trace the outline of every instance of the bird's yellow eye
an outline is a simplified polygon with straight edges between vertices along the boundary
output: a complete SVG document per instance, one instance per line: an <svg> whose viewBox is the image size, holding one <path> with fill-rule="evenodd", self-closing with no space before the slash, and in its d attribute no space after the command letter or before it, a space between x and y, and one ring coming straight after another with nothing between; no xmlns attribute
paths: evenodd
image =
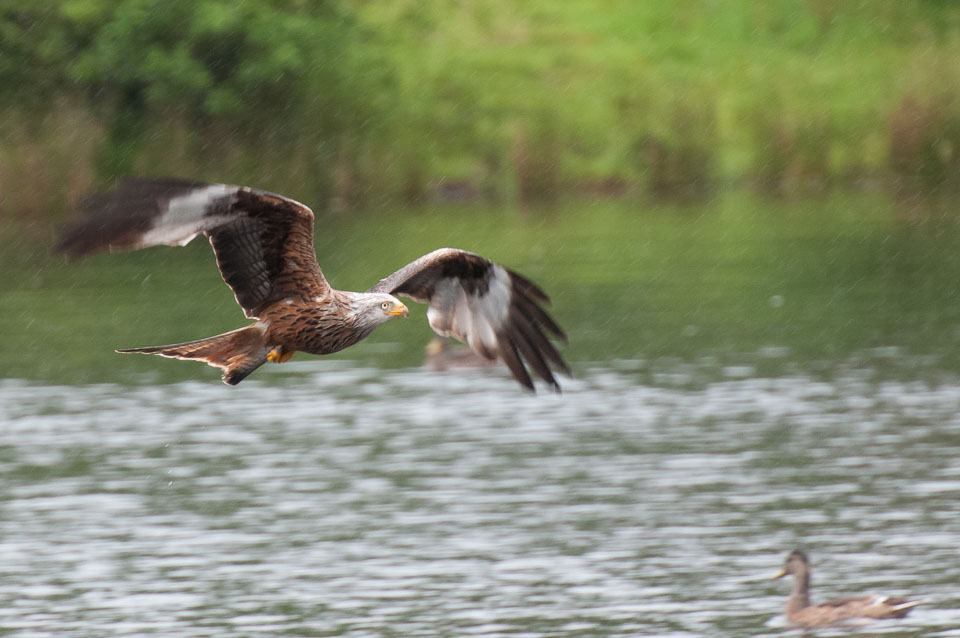
<svg viewBox="0 0 960 638"><path fill-rule="evenodd" d="M386 301L382 303L381 304L381 308L385 311L389 310L390 306L391 306L390 302L386 302Z"/></svg>

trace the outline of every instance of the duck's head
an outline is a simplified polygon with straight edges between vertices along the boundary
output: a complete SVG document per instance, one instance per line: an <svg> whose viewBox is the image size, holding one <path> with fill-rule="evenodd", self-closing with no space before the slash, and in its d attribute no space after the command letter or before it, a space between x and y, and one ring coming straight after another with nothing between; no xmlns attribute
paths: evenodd
<svg viewBox="0 0 960 638"><path fill-rule="evenodd" d="M788 556L782 569L771 577L770 580L782 578L787 575L797 575L809 572L809 561L804 551L798 549L791 552Z"/></svg>

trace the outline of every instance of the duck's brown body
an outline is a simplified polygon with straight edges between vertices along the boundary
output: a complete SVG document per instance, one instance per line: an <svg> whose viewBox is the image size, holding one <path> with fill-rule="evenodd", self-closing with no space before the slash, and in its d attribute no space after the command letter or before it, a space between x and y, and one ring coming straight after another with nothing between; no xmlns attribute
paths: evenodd
<svg viewBox="0 0 960 638"><path fill-rule="evenodd" d="M794 550L788 557L783 569L773 576L774 580L790 574L794 577L793 588L786 607L786 617L793 624L805 627L817 627L857 619L873 619L902 618L922 602L884 596L864 596L844 598L812 606L809 593L811 578L811 570L806 554L799 550Z"/></svg>

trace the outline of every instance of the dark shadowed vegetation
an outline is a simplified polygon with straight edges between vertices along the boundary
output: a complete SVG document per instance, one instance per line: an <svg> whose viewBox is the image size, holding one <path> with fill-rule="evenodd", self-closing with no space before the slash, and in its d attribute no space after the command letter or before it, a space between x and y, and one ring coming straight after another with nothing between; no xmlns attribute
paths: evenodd
<svg viewBox="0 0 960 638"><path fill-rule="evenodd" d="M331 0L44 0L0 0L0 193L4 228L44 227L81 193L123 174L161 174L256 184L335 210L419 204L433 200L481 199L533 206L567 196L641 195L686 200L707 198L719 186L739 182L782 197L821 192L835 185L886 183L904 200L957 190L960 168L960 5L943 1L739 0L719 4L689 0L667 3L589 0L577 3L431 0L356 3Z"/></svg>

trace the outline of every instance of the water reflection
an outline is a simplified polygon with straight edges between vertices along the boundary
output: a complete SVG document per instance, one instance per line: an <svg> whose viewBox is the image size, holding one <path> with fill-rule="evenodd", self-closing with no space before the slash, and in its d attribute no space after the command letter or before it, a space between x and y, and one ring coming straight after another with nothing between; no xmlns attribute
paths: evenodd
<svg viewBox="0 0 960 638"><path fill-rule="evenodd" d="M633 362L588 371L565 386L565 395L528 397L497 371L465 370L449 376L411 369L388 373L332 361L293 369L294 384L279 373L231 389L212 382L149 387L0 385L0 601L0 628L20 635L89 634L208 636L269 635L450 635L737 636L782 634L783 584L750 582L778 568L786 551L800 545L810 551L817 575L815 598L879 590L929 599L906 620L876 624L871 633L959 635L957 549L960 544L960 387L953 383L880 380L860 369L825 379L801 375L756 379L719 364L708 371L677 368L672 379L646 384L650 366Z"/></svg>

